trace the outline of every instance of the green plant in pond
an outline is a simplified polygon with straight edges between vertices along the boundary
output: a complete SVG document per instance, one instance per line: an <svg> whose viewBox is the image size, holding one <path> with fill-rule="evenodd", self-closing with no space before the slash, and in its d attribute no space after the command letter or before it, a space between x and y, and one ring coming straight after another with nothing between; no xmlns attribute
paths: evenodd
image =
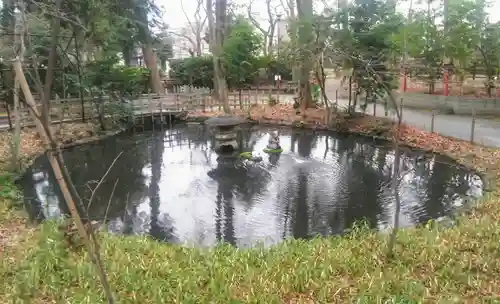
<svg viewBox="0 0 500 304"><path fill-rule="evenodd" d="M240 154L240 158L245 159L251 159L253 157L252 152L243 152L241 153Z"/></svg>
<svg viewBox="0 0 500 304"><path fill-rule="evenodd" d="M296 121L295 123L295 127L300 128L305 128L306 125L304 121Z"/></svg>

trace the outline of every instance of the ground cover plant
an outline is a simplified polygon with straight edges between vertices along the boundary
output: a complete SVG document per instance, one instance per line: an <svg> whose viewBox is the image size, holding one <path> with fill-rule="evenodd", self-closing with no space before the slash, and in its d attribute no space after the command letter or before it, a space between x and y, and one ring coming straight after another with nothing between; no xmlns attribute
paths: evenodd
<svg viewBox="0 0 500 304"><path fill-rule="evenodd" d="M344 303L348 302L373 303L388 301L394 303L474 301L496 299L500 293L500 255L496 247L500 239L500 210L498 206L500 165L496 161L500 153L497 149L476 146L406 127L404 142L415 147L425 142L429 145L424 147L448 154L464 164L486 174L489 191L476 207L456 219L456 226L447 227L431 222L423 227L404 229L399 231L393 259L386 258L388 236L367 229L361 224L344 237L319 238L307 241L291 240L272 248L237 249L224 245L211 249L189 248L161 243L144 237L122 237L100 232L101 248L112 288L121 303ZM83 250L74 250L66 246L57 222L47 222L37 229L27 228L24 218L10 207L20 198L9 176L3 178L7 186L2 188L1 232L7 230L17 238L2 236L2 255L9 257L2 262L2 298L11 301L50 303L64 302L77 303L100 303L105 301L94 271ZM359 133L372 133L378 125L365 118L367 125L355 127ZM277 109L274 113L276 121L284 121ZM378 136L388 136L378 132ZM9 230L17 226L19 230Z"/></svg>

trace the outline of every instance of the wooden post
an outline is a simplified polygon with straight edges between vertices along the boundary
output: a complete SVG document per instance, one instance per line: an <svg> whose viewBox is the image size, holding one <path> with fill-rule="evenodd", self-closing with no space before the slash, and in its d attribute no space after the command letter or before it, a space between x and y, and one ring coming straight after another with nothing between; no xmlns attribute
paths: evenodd
<svg viewBox="0 0 500 304"><path fill-rule="evenodd" d="M240 110L243 110L243 105L242 96L242 92L241 87L238 91L238 96L239 100Z"/></svg>
<svg viewBox="0 0 500 304"><path fill-rule="evenodd" d="M472 116L471 127L470 142L473 143L474 143L475 128L475 124L476 118L475 108L473 106L472 111Z"/></svg>
<svg viewBox="0 0 500 304"><path fill-rule="evenodd" d="M210 92L206 95L206 99L208 104L208 111L211 112L213 111L213 102L211 92Z"/></svg>
<svg viewBox="0 0 500 304"><path fill-rule="evenodd" d="M408 79L407 70L405 67L403 70L402 84L402 88L403 92L406 92L407 90L407 81Z"/></svg>
<svg viewBox="0 0 500 304"><path fill-rule="evenodd" d="M277 103L281 102L280 101L280 88L281 90L280 81L281 76L279 74L277 81L276 80L277 84Z"/></svg>
<svg viewBox="0 0 500 304"><path fill-rule="evenodd" d="M163 97L160 97L159 107L160 111L160 126L162 129L164 121L163 112L163 101L164 101Z"/></svg>
<svg viewBox="0 0 500 304"><path fill-rule="evenodd" d="M112 295L108 294L109 286L104 270L100 268L100 267L96 261L98 258L93 250L93 247L88 233L82 221L76 205L70 193L70 190L66 181L64 178L59 162L57 161L55 153L60 153L58 145L54 154L52 145L58 143L54 143L49 139L54 138L51 129L50 123L46 123L45 128L40 119L39 120L40 115L21 66L21 63L17 57L13 63L17 81L18 81L25 97L26 102L29 106L31 112L34 118L34 122L46 149L48 150L47 156L54 173L56 179L63 195L65 201L79 233L88 249L89 257L93 263L98 269L99 276L106 292L110 303L113 303Z"/></svg>
<svg viewBox="0 0 500 304"><path fill-rule="evenodd" d="M400 101L400 107L399 111L400 115L400 120L402 124L403 118L403 98L401 98Z"/></svg>
<svg viewBox="0 0 500 304"><path fill-rule="evenodd" d="M140 102L140 108L141 118L141 122L143 130L144 130L145 121L144 114L145 111L144 106L144 99L141 99Z"/></svg>
<svg viewBox="0 0 500 304"><path fill-rule="evenodd" d="M133 120L133 124L134 132L137 126L137 120L139 113L138 111L137 113L138 104L139 100L137 99L133 99L132 102L132 110Z"/></svg>
<svg viewBox="0 0 500 304"><path fill-rule="evenodd" d="M204 114L207 110L207 96L204 94L206 93L202 93L201 95L200 93L202 105L202 110L201 110Z"/></svg>
<svg viewBox="0 0 500 304"><path fill-rule="evenodd" d="M148 90L148 94L147 98L148 102L148 106L150 110L151 116L151 120L153 131L154 129L154 108L151 96L151 92L152 91Z"/></svg>
<svg viewBox="0 0 500 304"><path fill-rule="evenodd" d="M336 89L335 94L335 111L337 114L338 110L338 89Z"/></svg>
<svg viewBox="0 0 500 304"><path fill-rule="evenodd" d="M433 108L431 118L431 133L434 133L435 117L435 111Z"/></svg>
<svg viewBox="0 0 500 304"><path fill-rule="evenodd" d="M349 94L348 109L348 113L351 114L351 110L352 96L352 76L350 76L349 79Z"/></svg>
<svg viewBox="0 0 500 304"><path fill-rule="evenodd" d="M448 96L449 94L449 74L448 69L444 69L443 76L443 88L444 96Z"/></svg>

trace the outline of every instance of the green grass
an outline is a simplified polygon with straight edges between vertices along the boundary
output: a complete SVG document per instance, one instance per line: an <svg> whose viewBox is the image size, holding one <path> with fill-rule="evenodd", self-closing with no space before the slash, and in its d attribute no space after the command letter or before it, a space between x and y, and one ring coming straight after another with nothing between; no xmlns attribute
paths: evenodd
<svg viewBox="0 0 500 304"><path fill-rule="evenodd" d="M23 215L19 213L20 202L22 197L18 188L14 182L15 175L7 172L0 171L0 223L7 223L14 218L19 218Z"/></svg>
<svg viewBox="0 0 500 304"><path fill-rule="evenodd" d="M145 237L118 237L103 233L101 242L112 287L121 303L347 303L357 299L362 303L381 303L389 299L393 303L416 303L422 300L450 303L458 300L487 299L500 294L500 214L495 193L491 193L474 213L460 219L456 227L446 228L430 223L423 228L400 230L394 260L386 259L387 237L360 227L347 236L303 241L298 240L288 241L269 249L260 248L240 250L224 245L211 249L188 248L160 243ZM84 252L73 252L65 246L55 221L43 224L36 239L38 243L16 263L3 263L0 273L2 278L0 293L10 304L15 298L27 302L104 303L99 281Z"/></svg>
<svg viewBox="0 0 500 304"><path fill-rule="evenodd" d="M121 303L279 303L301 299L306 303L319 303L348 302L356 299L364 303L376 303L383 300L390 300L394 303L414 303L423 299L445 302L480 296L485 300L490 295L500 293L500 256L497 249L500 242L500 225L490 217L479 220L466 220L455 228L445 229L432 224L420 229L402 230L399 236L394 261L385 259L386 237L361 228L356 229L349 236L305 241L289 241L269 249L238 250L224 245L213 249L196 249L164 244L145 238L134 237L122 238L104 234L102 240L104 253L112 286ZM83 253L77 254L70 251L62 244L55 222L43 225L39 246L34 248L23 262L11 268L2 284L8 297L22 299L27 302L42 299L72 303L103 303L98 278Z"/></svg>
<svg viewBox="0 0 500 304"><path fill-rule="evenodd" d="M121 303L416 303L425 302L454 303L458 302L493 303L500 300L500 231L499 150L476 147L454 152L461 161L467 160L489 174L491 190L471 212L457 219L457 225L448 229L432 222L423 227L401 230L398 236L394 259L386 259L387 236L359 227L345 237L333 237L306 241L292 240L268 249L258 248L243 250L223 245L212 249L189 248L161 243L144 237L122 237L101 233L101 247L112 288ZM98 278L84 251L75 253L66 247L55 222L46 222L34 234L22 229L17 233L29 235L4 254L0 268L0 302L13 303L105 303ZM12 229L20 220L19 213L10 207L20 198L10 176L0 180L8 185L0 190L0 229Z"/></svg>

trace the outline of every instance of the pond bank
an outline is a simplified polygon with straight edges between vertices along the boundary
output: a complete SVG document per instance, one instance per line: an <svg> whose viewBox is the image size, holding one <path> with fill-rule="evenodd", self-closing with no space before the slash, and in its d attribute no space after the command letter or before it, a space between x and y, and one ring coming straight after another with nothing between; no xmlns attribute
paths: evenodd
<svg viewBox="0 0 500 304"><path fill-rule="evenodd" d="M500 208L497 203L500 193L497 186L500 173L499 150L481 147L404 127L402 138L405 144L449 155L461 163L487 174L491 190L469 214L459 219L457 226L447 229L430 224L422 228L401 230L395 250L395 258L392 262L385 259L387 236L359 228L346 237L334 237L307 241L293 240L269 249L236 250L227 246L212 249L188 248L164 244L146 238L136 237L122 238L103 233L102 248L112 286L121 302L128 303L248 303L346 303L356 300L367 303L389 300L400 302L416 300L437 301L473 301L500 295L500 257L496 248L500 238ZM17 252L16 258L5 259L0 271L3 282L0 292L8 302L16 298L29 302L50 303L64 300L75 303L103 303L98 281L84 254L69 252L59 240L60 236L54 223L46 223L39 228L20 231L18 235L28 234L26 241L18 242L10 252ZM312 110L306 119L298 118L287 107L263 108L256 107L249 115L254 119L261 122L305 125L315 124L317 128L324 128L319 122L320 110ZM368 116L339 122L344 131L379 137L390 136L390 122ZM16 198L13 192L11 197L3 198L2 206ZM10 221L2 216L0 222L3 226ZM33 248L29 253L24 252L28 246Z"/></svg>
<svg viewBox="0 0 500 304"><path fill-rule="evenodd" d="M12 133L5 131L0 133L0 141L2 144L0 147L0 256L8 256L13 253L9 251L15 248L22 242L30 238L35 231L29 227L24 213L17 210L19 206L18 202L20 200L16 185L14 183L16 176L9 171L11 156L10 144ZM96 131L98 127L90 123L67 123L53 127L55 134L62 145L63 149L78 145L84 144L117 134L118 131L106 131L108 132ZM44 152L43 144L38 135L35 128L24 128L21 133L21 171L28 167L34 159Z"/></svg>

